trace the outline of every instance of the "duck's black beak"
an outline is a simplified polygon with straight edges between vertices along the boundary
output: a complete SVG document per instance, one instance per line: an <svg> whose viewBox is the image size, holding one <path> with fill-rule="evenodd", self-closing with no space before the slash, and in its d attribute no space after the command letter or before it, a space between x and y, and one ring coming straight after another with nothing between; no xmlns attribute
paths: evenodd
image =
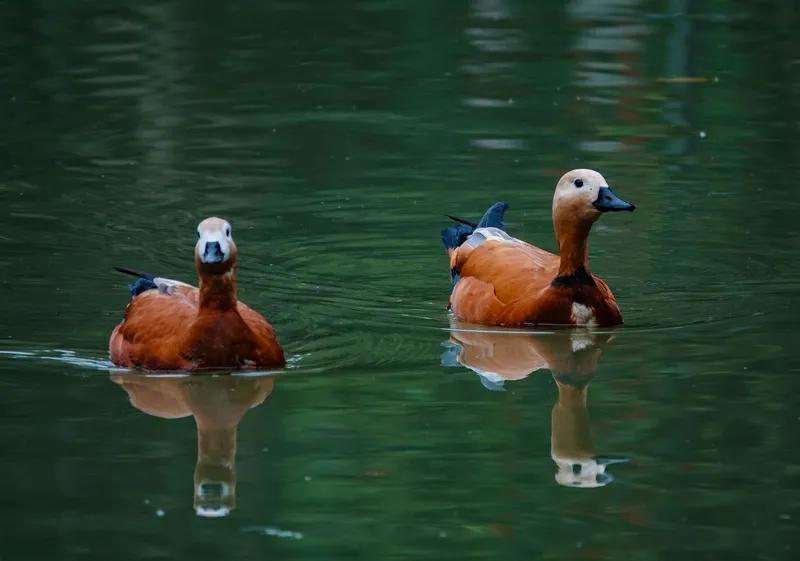
<svg viewBox="0 0 800 561"><path fill-rule="evenodd" d="M593 202L593 206L601 212L614 211L633 211L635 206L617 197L609 187L605 186L604 187L600 187L597 199Z"/></svg>
<svg viewBox="0 0 800 561"><path fill-rule="evenodd" d="M210 264L217 264L222 262L224 258L224 255L221 249L219 242L206 242L205 249L202 258L203 263Z"/></svg>

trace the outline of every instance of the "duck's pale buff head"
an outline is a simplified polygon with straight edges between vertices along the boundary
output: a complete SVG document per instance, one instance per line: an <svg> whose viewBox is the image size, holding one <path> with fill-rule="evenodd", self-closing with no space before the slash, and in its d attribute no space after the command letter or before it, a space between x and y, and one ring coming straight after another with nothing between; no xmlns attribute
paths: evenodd
<svg viewBox="0 0 800 561"><path fill-rule="evenodd" d="M556 186L553 202L553 219L556 224L567 222L580 223L591 225L603 212L614 211L633 211L635 206L621 199L614 194L601 174L593 170L585 169L575 169L563 175Z"/></svg>
<svg viewBox="0 0 800 561"><path fill-rule="evenodd" d="M232 237L231 226L226 220L215 217L205 218L198 226L197 231L198 239L195 248L195 260L198 270L206 273L219 274L224 273L232 269L235 265L238 251Z"/></svg>

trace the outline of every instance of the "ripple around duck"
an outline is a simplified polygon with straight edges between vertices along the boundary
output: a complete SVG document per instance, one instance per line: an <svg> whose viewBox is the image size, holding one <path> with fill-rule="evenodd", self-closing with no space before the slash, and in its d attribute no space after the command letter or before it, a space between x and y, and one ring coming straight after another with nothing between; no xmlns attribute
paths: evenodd
<svg viewBox="0 0 800 561"><path fill-rule="evenodd" d="M300 370L300 366L304 357L298 354L287 357L287 364L285 368L265 370L205 370L191 373L183 371L151 371L120 367L116 365L108 359L99 358L78 351L63 349L39 349L32 346L28 349L6 349L0 350L0 360L20 360L33 363L55 363L75 368L66 372L68 374L86 375L87 373L98 372L118 374L128 373L156 377L184 377L212 375L224 375L250 377L267 377L288 375L292 371Z"/></svg>
<svg viewBox="0 0 800 561"><path fill-rule="evenodd" d="M87 356L83 356L76 351L61 349L47 349L13 350L0 350L0 358L30 361L37 362L54 362L70 366L75 367L77 372L95 371L114 372L127 370L116 367L110 360Z"/></svg>
<svg viewBox="0 0 800 561"><path fill-rule="evenodd" d="M173 371L151 371L120 367L105 358L74 350L37 348L34 344L27 348L3 348L0 352L0 361L22 361L32 364L56 363L68 367L64 374L81 375L90 375L97 372L118 374L131 373L153 376L188 377L199 375L227 375L249 377L278 377L325 373L337 370L375 371L387 366L408 363L410 357L429 356L434 359L435 342L438 338L427 335L423 338L394 329L384 333L373 335L368 345L371 354L362 353L364 338L350 332L322 333L306 340L293 341L291 354L287 353L286 366L280 369L258 370L207 370L195 372Z"/></svg>

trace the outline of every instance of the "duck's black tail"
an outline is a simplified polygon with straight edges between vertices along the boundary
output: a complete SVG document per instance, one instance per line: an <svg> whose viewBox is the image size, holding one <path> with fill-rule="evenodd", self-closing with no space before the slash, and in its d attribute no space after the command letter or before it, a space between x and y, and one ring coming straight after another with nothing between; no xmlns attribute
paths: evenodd
<svg viewBox="0 0 800 561"><path fill-rule="evenodd" d="M473 233L476 228L494 227L499 229L504 230L504 213L508 208L508 204L504 202L496 202L486 211L481 219L477 224L464 219L449 215L447 217L458 223L442 230L442 240L447 251L458 247Z"/></svg>
<svg viewBox="0 0 800 561"><path fill-rule="evenodd" d="M504 231L504 214L509 207L508 203L502 202L496 202L486 211L477 226L479 228L484 228L493 227Z"/></svg>
<svg viewBox="0 0 800 561"><path fill-rule="evenodd" d="M454 249L462 245L475 229L475 227L464 223L460 223L448 227L442 230L441 234L444 245L447 250Z"/></svg>
<svg viewBox="0 0 800 561"><path fill-rule="evenodd" d="M122 273L138 277L136 281L135 281L127 286L132 296L135 296L147 290L158 288L154 281L155 276L148 273L143 272L121 267L114 267L115 270Z"/></svg>

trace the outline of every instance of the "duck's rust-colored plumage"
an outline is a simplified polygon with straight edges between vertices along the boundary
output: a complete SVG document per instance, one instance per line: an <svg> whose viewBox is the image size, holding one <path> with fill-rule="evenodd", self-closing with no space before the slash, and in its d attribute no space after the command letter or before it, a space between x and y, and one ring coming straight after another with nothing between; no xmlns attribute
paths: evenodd
<svg viewBox="0 0 800 561"><path fill-rule="evenodd" d="M614 326L622 323L622 317L613 294L605 282L590 273L588 267L587 239L592 223L606 210L632 210L633 206L617 198L606 185L601 175L590 170L573 170L559 180L553 204L553 218L559 249L559 256L508 235L503 231L502 216L486 219L500 205L494 205L474 228L462 225L450 227L442 233L450 258L450 268L454 283L449 303L451 311L458 317L469 322L499 325L537 324Z"/></svg>
<svg viewBox="0 0 800 561"><path fill-rule="evenodd" d="M230 226L223 220L212 218L201 222L195 259L201 285L197 288L180 282L146 276L131 287L134 295L126 310L124 319L112 332L109 342L111 359L116 365L154 370L189 370L211 368L251 368L284 366L285 358L274 329L263 316L236 299L236 247L230 235Z"/></svg>
<svg viewBox="0 0 800 561"><path fill-rule="evenodd" d="M575 325L581 319L575 316L572 306L576 303L589 309L597 325L610 326L622 323L621 314L611 291L601 279L583 271L562 276L558 282L560 257L524 242L489 241L474 249L461 246L451 258L451 266L459 270L459 279L454 288L450 300L451 309L456 316L469 322L502 325L535 324L552 324Z"/></svg>

